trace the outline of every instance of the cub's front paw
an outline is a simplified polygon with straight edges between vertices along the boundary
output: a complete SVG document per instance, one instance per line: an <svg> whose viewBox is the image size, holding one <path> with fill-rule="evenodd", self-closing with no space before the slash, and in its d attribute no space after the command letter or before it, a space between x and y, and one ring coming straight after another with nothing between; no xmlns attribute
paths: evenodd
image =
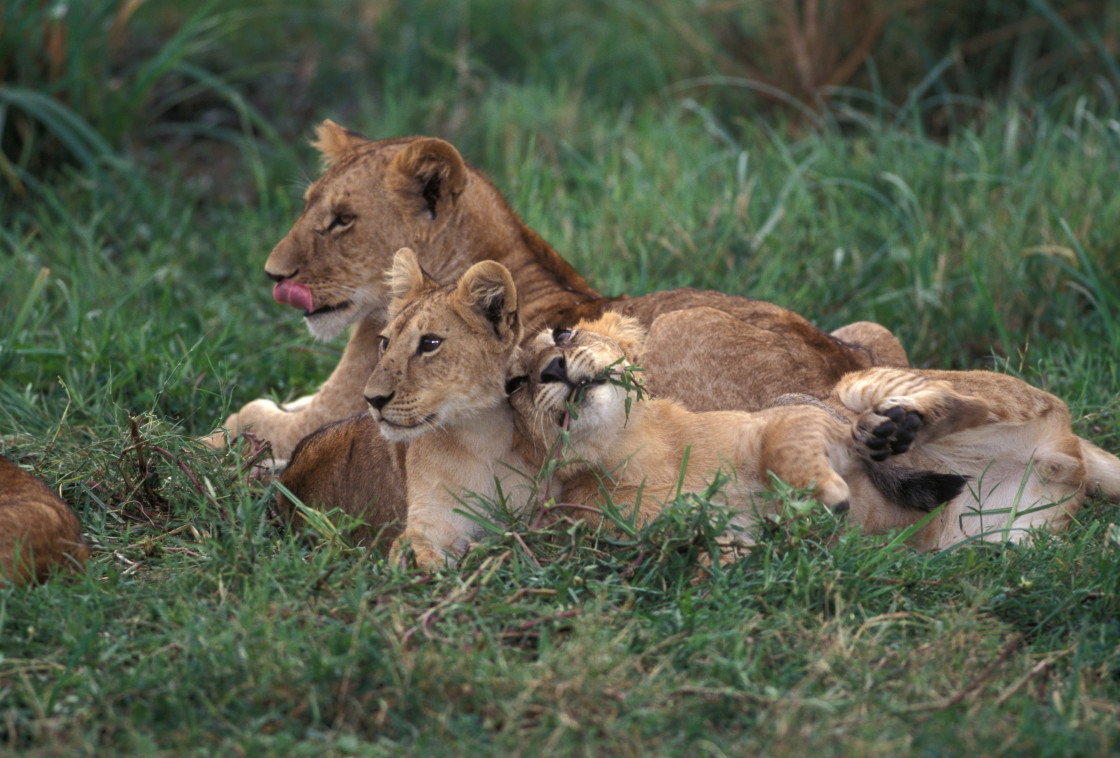
<svg viewBox="0 0 1120 758"><path fill-rule="evenodd" d="M411 564L422 570L432 570L446 565L447 559L445 555L433 546L427 540L403 534L393 545L390 551L389 558L389 563L406 569Z"/></svg>
<svg viewBox="0 0 1120 758"><path fill-rule="evenodd" d="M923 422L922 415L915 410L899 405L884 405L864 414L859 420L853 432L858 442L867 448L871 461L882 461L890 456L905 453L911 446Z"/></svg>

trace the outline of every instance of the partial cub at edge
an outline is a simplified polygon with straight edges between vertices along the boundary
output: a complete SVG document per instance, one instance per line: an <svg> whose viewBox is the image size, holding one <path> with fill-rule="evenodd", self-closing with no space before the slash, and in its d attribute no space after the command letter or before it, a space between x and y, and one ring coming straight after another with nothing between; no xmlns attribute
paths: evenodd
<svg viewBox="0 0 1120 758"><path fill-rule="evenodd" d="M82 569L91 551L81 536L80 523L70 508L46 485L5 457L0 455L0 584L10 580L20 585L46 579L52 571Z"/></svg>
<svg viewBox="0 0 1120 758"><path fill-rule="evenodd" d="M869 431L905 414L917 414L923 421L907 450L894 457L896 462L918 468L961 473L969 476L969 485L915 539L925 548L943 548L974 536L986 540L1020 542L1034 529L1061 530L1067 528L1088 494L1101 495L1114 502L1120 500L1120 460L1073 433L1068 408L1060 399L1011 376L988 371L935 371L878 367L850 374L840 381L830 400L858 417L854 433L863 438Z"/></svg>

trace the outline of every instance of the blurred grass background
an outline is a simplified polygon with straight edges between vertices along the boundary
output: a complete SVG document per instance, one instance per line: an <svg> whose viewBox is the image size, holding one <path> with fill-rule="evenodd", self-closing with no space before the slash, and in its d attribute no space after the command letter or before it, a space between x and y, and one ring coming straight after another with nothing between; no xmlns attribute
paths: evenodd
<svg viewBox="0 0 1120 758"><path fill-rule="evenodd" d="M684 511L649 532L647 541L605 553L573 537L574 561L543 560L566 535L524 535L530 554L506 537L461 572L424 580L397 573L345 546L290 543L270 512L271 488L237 477L238 453L215 457L192 442L240 404L265 393L282 399L310 392L338 360L342 343L312 344L297 316L273 304L261 265L300 211L300 193L318 170L306 138L325 116L375 138L421 133L444 137L493 178L518 212L602 291L620 294L693 284L775 301L829 328L869 318L895 329L917 365L1008 370L1068 400L1078 432L1120 451L1120 322L1120 6L1106 0L800 0L449 2L242 0L169 4L97 0L90 2L5 2L0 25L0 449L41 475L76 507L97 548L88 578L32 590L0 589L0 745L24 755L123 753L408 754L506 752L852 754L948 753L1106 754L1118 746L1120 683L1116 511L1097 503L1073 531L1020 551L962 551L930 558L883 548L884 538L834 542L828 517L804 513L743 565L693 586L689 581L709 523Z"/></svg>

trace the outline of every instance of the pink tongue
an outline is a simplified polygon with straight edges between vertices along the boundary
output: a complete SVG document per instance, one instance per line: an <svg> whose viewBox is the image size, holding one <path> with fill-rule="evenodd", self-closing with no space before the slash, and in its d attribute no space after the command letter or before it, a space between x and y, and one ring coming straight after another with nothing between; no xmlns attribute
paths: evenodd
<svg viewBox="0 0 1120 758"><path fill-rule="evenodd" d="M273 294L275 301L282 304L288 304L304 311L313 311L313 300L311 291L305 284L286 279L276 284Z"/></svg>

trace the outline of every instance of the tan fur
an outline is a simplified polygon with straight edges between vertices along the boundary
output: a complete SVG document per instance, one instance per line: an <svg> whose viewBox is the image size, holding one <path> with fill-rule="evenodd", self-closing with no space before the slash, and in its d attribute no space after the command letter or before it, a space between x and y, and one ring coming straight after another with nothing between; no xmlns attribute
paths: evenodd
<svg viewBox="0 0 1120 758"><path fill-rule="evenodd" d="M640 501L637 519L642 522L658 514L677 492L705 491L718 471L730 477L717 500L739 513L734 522L748 530L768 501L754 497L770 487L772 473L794 487L811 489L827 507L847 506L852 492L847 481L861 478L866 456L843 417L815 406L797 405L752 412L727 411L691 412L673 400L655 397L631 403L627 415L625 387L602 379L609 374L616 377L640 354L643 331L634 319L610 313L590 322L581 322L572 330L542 331L511 368L511 374L525 379L510 397L525 457L538 464L551 452L563 423L568 423L570 447L565 450L566 463L557 470L565 501L597 507L607 494L618 505Z"/></svg>
<svg viewBox="0 0 1120 758"><path fill-rule="evenodd" d="M355 543L385 552L402 531L405 518L404 446L386 444L369 412L362 412L330 424L297 444L290 463L280 476L280 483L306 506L324 511L337 509L352 521L354 527L345 534ZM290 498L279 491L277 501L279 511L297 533L305 527L303 515ZM353 486L358 482L365 482L376 486Z"/></svg>
<svg viewBox="0 0 1120 758"><path fill-rule="evenodd" d="M886 500L872 485L861 462L868 442L887 421L891 407L920 414L922 422L908 452L893 456L892 463L914 470L961 474L970 477L970 485L913 538L920 548L942 548L970 538L1021 541L1029 528L1065 529L1089 490L1117 499L1120 460L1072 434L1067 407L1057 398L1010 376L986 372L950 372L878 367L846 375L828 401L838 413L798 404L755 413L688 413L671 402L655 400L634 403L626 420L619 388L609 385L588 386L569 433L575 456L588 463L561 470L566 499L592 503L600 497L600 482L607 479L620 502L631 502L644 484L643 505L654 493L651 515L675 488L686 446L691 446L685 490L701 490L719 462L730 461L739 472L738 487L755 472L748 491L766 486L762 472L770 471L799 488L814 481L826 503L835 504L841 490L833 475L838 473L850 485L852 517L868 533L915 525L925 514ZM583 325L555 345L555 333L542 332L512 370L528 377L528 385L510 396L520 428L531 449L527 457L541 456L557 435L559 419L573 390L564 383L545 380L545 367L561 355L572 383L589 380L618 358L636 352L628 331L625 349L610 337L620 328L614 317ZM850 418L848 454L835 431L838 416ZM720 322L719 313L695 313L693 323ZM743 440L756 439L755 450Z"/></svg>
<svg viewBox="0 0 1120 758"><path fill-rule="evenodd" d="M472 264L490 258L505 264L521 295L521 321L529 328L571 324L609 309L633 315L646 327L660 314L703 306L722 312L740 354L752 356L750 363L725 363L726 345L712 344L684 324L664 337L680 339L671 351L647 354L656 393L677 397L693 410L759 409L788 391L825 395L844 373L873 365L906 365L905 354L897 340L882 326L862 322L827 335L799 316L772 304L710 292L682 289L627 299L603 298L533 231L524 225L483 173L466 164L453 146L441 140L421 137L372 142L327 120L318 128L315 146L320 150L326 171L305 193L305 209L290 231L271 252L264 269L275 280L302 283L312 292L313 309L305 318L314 336L329 340L349 325L355 326L338 366L317 393L281 406L268 399L253 400L224 422L231 435L251 426L257 437L271 441L275 457L286 461L298 441L321 426L362 410L361 389L376 362L378 337L385 323L390 294L384 277L396 250L407 246L416 251L419 264L438 282L456 281ZM218 431L207 440L222 447L227 434Z"/></svg>
<svg viewBox="0 0 1120 758"><path fill-rule="evenodd" d="M43 483L4 457L0 455L0 583L11 580L20 585L46 579L52 571L81 570L90 554L89 548L82 538L78 519L67 505Z"/></svg>
<svg viewBox="0 0 1120 758"><path fill-rule="evenodd" d="M858 417L855 433L859 438L884 421L888 408L896 407L919 413L924 421L909 451L893 458L898 463L925 470L959 473L970 477L969 487L916 536L916 543L925 548L941 548L974 537L995 541L1021 542L1032 528L1066 529L1088 494L1100 494L1113 501L1120 501L1120 460L1073 433L1067 407L1060 399L1011 376L985 371L904 370L880 367L851 374L840 382L829 400ZM853 502L853 513L869 532L899 526L893 515L882 511L861 513Z"/></svg>
<svg viewBox="0 0 1120 758"><path fill-rule="evenodd" d="M410 546L420 567L432 567L464 551L477 530L473 521L459 510L470 510L469 492L491 500L498 495L499 481L506 495L515 490L526 463L513 452L511 411L505 398L505 371L521 339L517 292L507 269L491 260L470 267L456 285L441 287L420 269L411 249L398 251L390 276L392 292L391 320L384 331L380 358L363 391L384 439L408 444L406 459L407 524L391 555L396 561L405 546Z"/></svg>

